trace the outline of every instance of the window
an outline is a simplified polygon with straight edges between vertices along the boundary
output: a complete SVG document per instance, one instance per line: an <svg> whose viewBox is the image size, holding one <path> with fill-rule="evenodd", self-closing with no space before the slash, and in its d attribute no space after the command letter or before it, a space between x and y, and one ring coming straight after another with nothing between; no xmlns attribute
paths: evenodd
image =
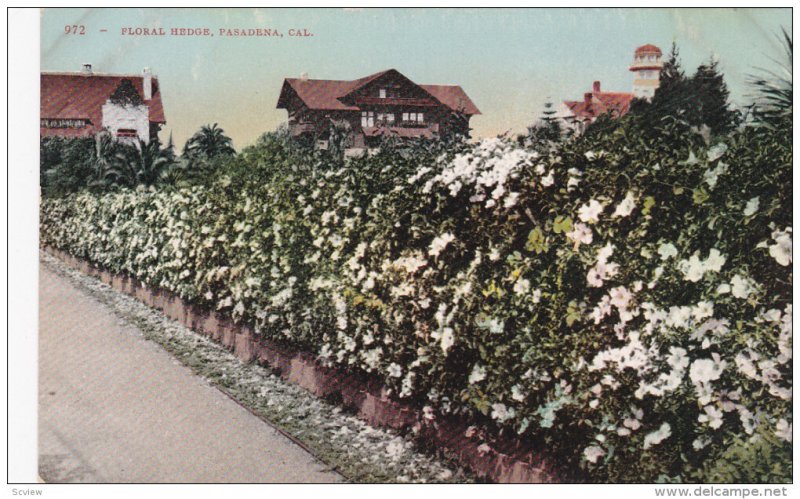
<svg viewBox="0 0 800 499"><path fill-rule="evenodd" d="M374 112L370 111L362 111L361 116L361 124L362 128L373 127L374 125Z"/></svg>
<svg viewBox="0 0 800 499"><path fill-rule="evenodd" d="M394 115L393 113L389 113L385 115L385 122L388 123L394 123Z"/></svg>
<svg viewBox="0 0 800 499"><path fill-rule="evenodd" d="M403 113L402 114L402 121L405 122L409 121L409 113L405 112Z"/></svg>
<svg viewBox="0 0 800 499"><path fill-rule="evenodd" d="M410 113L409 117L409 121L414 122L418 121L417 120L417 113Z"/></svg>
<svg viewBox="0 0 800 499"><path fill-rule="evenodd" d="M417 113L417 122L419 123L423 123L424 121L423 117L423 113Z"/></svg>
<svg viewBox="0 0 800 499"><path fill-rule="evenodd" d="M381 88L380 90L379 88L379 98L384 99L387 97L385 88Z"/></svg>
<svg viewBox="0 0 800 499"><path fill-rule="evenodd" d="M138 136L136 130L130 129L118 129L117 132L117 137L132 137L134 138Z"/></svg>

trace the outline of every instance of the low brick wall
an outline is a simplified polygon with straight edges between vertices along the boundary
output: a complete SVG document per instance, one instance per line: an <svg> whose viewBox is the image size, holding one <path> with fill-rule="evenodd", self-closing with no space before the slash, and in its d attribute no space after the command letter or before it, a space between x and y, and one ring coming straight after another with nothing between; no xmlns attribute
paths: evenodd
<svg viewBox="0 0 800 499"><path fill-rule="evenodd" d="M385 387L375 380L367 381L343 370L322 365L309 353L291 349L256 335L250 327L235 324L228 318L214 312L207 312L165 290L153 288L129 276L111 273L58 249L46 246L45 251L85 274L96 277L113 288L131 296L195 331L209 337L237 355L244 362L256 362L269 368L291 383L295 383L318 397L340 400L342 405L354 411L358 417L373 426L404 430L412 429L425 439L455 458L479 477L498 483L548 483L557 481L554 473L537 452L523 447L519 441L507 438L486 438L491 433L484 429L471 429L466 422L440 416L431 421L426 420L418 407L388 397Z"/></svg>

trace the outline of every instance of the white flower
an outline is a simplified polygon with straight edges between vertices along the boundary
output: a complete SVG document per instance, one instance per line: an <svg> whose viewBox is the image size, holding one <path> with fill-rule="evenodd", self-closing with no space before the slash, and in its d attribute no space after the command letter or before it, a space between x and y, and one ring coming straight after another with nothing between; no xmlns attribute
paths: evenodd
<svg viewBox="0 0 800 499"><path fill-rule="evenodd" d="M669 423L663 423L659 429L645 436L643 448L647 449L652 446L658 444L671 435L671 429Z"/></svg>
<svg viewBox="0 0 800 499"><path fill-rule="evenodd" d="M518 193L513 192L508 194L504 201L504 207L506 208L510 208L517 204L520 194Z"/></svg>
<svg viewBox="0 0 800 499"><path fill-rule="evenodd" d="M528 292L530 288L530 281L524 278L519 278L516 282L513 288L514 293L519 294L523 294Z"/></svg>
<svg viewBox="0 0 800 499"><path fill-rule="evenodd" d="M604 450L600 447L595 445L585 448L584 453L586 460L592 463L596 463L598 459L606 454Z"/></svg>
<svg viewBox="0 0 800 499"><path fill-rule="evenodd" d="M743 211L743 213L746 217L754 214L758 210L759 206L759 196L751 198L747 203Z"/></svg>
<svg viewBox="0 0 800 499"><path fill-rule="evenodd" d="M516 385L512 386L511 391L512 395L511 396L513 400L520 402L524 401L525 397L525 396L521 389L519 385Z"/></svg>
<svg viewBox="0 0 800 499"><path fill-rule="evenodd" d="M697 282L702 279L705 273L710 271L719 272L727 259L717 249L712 248L707 259L701 261L696 253L687 260L683 260L678 263L678 267L684 275L685 279L692 282Z"/></svg>
<svg viewBox="0 0 800 499"><path fill-rule="evenodd" d="M599 272L597 268L593 268L588 271L587 276L587 281L590 286L595 287L603 287L603 281L601 273Z"/></svg>
<svg viewBox="0 0 800 499"><path fill-rule="evenodd" d="M428 254L432 256L437 257L444 249L447 245L456 238L450 233L445 233L440 236L438 236L432 241L430 245Z"/></svg>
<svg viewBox="0 0 800 499"><path fill-rule="evenodd" d="M486 375L486 371L485 368L477 364L476 364L473 369L468 379L470 384L474 384L481 381L485 379Z"/></svg>
<svg viewBox="0 0 800 499"><path fill-rule="evenodd" d="M713 316L713 311L714 303L709 301L701 301L696 304L692 311L692 315L696 321L700 321L703 319Z"/></svg>
<svg viewBox="0 0 800 499"><path fill-rule="evenodd" d="M742 299L747 299L755 290L755 283L749 277L737 275L732 278L730 285L731 285L731 292L733 296Z"/></svg>
<svg viewBox="0 0 800 499"><path fill-rule="evenodd" d="M501 422L503 422L514 417L515 416L515 412L513 408L507 408L504 404L500 403L492 404L492 410L491 417Z"/></svg>
<svg viewBox="0 0 800 499"><path fill-rule="evenodd" d="M541 178L541 183L544 187L548 187L553 185L554 183L554 179L552 169L548 174L547 176Z"/></svg>
<svg viewBox="0 0 800 499"><path fill-rule="evenodd" d="M575 243L576 248L581 244L591 244L593 237L591 229L586 225L582 223L575 223L572 231L565 233L566 236Z"/></svg>
<svg viewBox="0 0 800 499"><path fill-rule="evenodd" d="M717 249L713 248L709 251L709 255L705 262L705 267L706 271L710 271L719 272L726 261L726 259Z"/></svg>
<svg viewBox="0 0 800 499"><path fill-rule="evenodd" d="M626 217L630 215L635 207L635 197L633 192L629 191L623 201L618 204L616 208L614 213L612 214L612 218L622 217Z"/></svg>
<svg viewBox="0 0 800 499"><path fill-rule="evenodd" d="M691 364L689 376L692 381L696 385L708 383L708 382L719 379L720 376L724 368L724 363L718 363L711 359L697 359Z"/></svg>
<svg viewBox="0 0 800 499"><path fill-rule="evenodd" d="M787 422L785 419L781 418L776 425L775 435L781 438L790 443L792 442L792 424Z"/></svg>
<svg viewBox="0 0 800 499"><path fill-rule="evenodd" d="M535 304L540 302L542 294L541 290L537 289L532 293L532 302Z"/></svg>
<svg viewBox="0 0 800 499"><path fill-rule="evenodd" d="M718 180L718 176L726 172L728 168L727 164L720 162L715 168L706 170L704 173L704 180L709 186L712 190L715 187Z"/></svg>
<svg viewBox="0 0 800 499"><path fill-rule="evenodd" d="M598 251L597 256L597 261L601 263L607 263L608 258L610 258L613 254L615 247L612 243L608 243Z"/></svg>
<svg viewBox="0 0 800 499"><path fill-rule="evenodd" d="M678 253L676 247L671 243L665 243L660 245L657 251L659 253L661 260L666 260L672 257L676 257Z"/></svg>
<svg viewBox="0 0 800 499"><path fill-rule="evenodd" d="M708 161L712 162L722 157L727 150L727 145L723 143L719 143L708 149L707 154Z"/></svg>
<svg viewBox="0 0 800 499"><path fill-rule="evenodd" d="M633 295L623 286L617 286L619 287L612 288L609 293L610 299L611 304L619 309L626 309Z"/></svg>
<svg viewBox="0 0 800 499"><path fill-rule="evenodd" d="M366 351L363 355L365 363L371 368L377 368L382 352L381 347Z"/></svg>
<svg viewBox="0 0 800 499"><path fill-rule="evenodd" d="M599 215L603 210L604 206L596 200L592 199L589 203L581 206L578 211L579 213L579 219L584 222L591 223L596 223L599 219Z"/></svg>
<svg viewBox="0 0 800 499"><path fill-rule="evenodd" d="M685 280L692 282L697 282L703 277L705 270L703 263L698 257L697 255L693 255L687 260L683 260L679 262L678 267L684 275Z"/></svg>
<svg viewBox="0 0 800 499"><path fill-rule="evenodd" d="M447 354L448 350L452 347L455 342L455 339L453 329L449 327L445 327L442 332L440 343L442 349L445 355Z"/></svg>
<svg viewBox="0 0 800 499"><path fill-rule="evenodd" d="M792 238L791 234L792 230L789 226L783 231L774 230L771 237L775 240L775 244L769 246L769 253L781 266L788 266L792 261Z"/></svg>
<svg viewBox="0 0 800 499"><path fill-rule="evenodd" d="M388 372L389 376L393 377L398 378L402 376L402 369L399 365L395 363L391 363L388 368Z"/></svg>
<svg viewBox="0 0 800 499"><path fill-rule="evenodd" d="M716 406L708 405L704 407L705 414L701 414L697 417L699 422L708 424L712 429L717 429L722 426L723 422L723 413Z"/></svg>

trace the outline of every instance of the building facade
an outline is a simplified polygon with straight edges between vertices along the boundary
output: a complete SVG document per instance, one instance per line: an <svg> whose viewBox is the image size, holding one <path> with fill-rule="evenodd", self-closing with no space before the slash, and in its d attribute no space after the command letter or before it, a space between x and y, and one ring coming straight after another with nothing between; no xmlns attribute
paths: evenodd
<svg viewBox="0 0 800 499"><path fill-rule="evenodd" d="M660 71L663 64L661 57L662 53L659 48L650 44L638 47L635 51L633 62L629 68L634 75L632 86L632 92L614 92L602 91L600 81L594 81L591 92L585 92L582 100L568 101L563 101L558 113L562 126L576 133L581 133L600 116L607 113L613 118L621 117L629 111L631 103L635 98L650 100L658 87Z"/></svg>
<svg viewBox="0 0 800 499"><path fill-rule="evenodd" d="M146 67L140 75L117 75L94 73L90 64L85 64L81 72L41 72L40 137L92 137L105 129L118 141L136 143L140 140L147 142L157 137L157 133L166 122L158 81ZM123 86L138 94L138 99L128 103L113 102L111 96Z"/></svg>
<svg viewBox="0 0 800 499"><path fill-rule="evenodd" d="M455 134L469 136L469 119L480 112L459 85L421 85L415 83L393 68L356 80L316 80L305 77L285 79L276 108L287 110L289 128L293 137L325 138L332 123L347 123L351 134L351 147L365 148L377 145L383 137L415 138L420 137L431 138Z"/></svg>

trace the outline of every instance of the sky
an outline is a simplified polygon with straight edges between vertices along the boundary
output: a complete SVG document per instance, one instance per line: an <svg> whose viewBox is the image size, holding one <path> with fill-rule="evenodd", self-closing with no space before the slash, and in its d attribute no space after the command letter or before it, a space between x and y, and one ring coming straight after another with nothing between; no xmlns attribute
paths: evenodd
<svg viewBox="0 0 800 499"><path fill-rule="evenodd" d="M401 9L186 9L44 9L41 19L41 70L46 71L79 71L83 63L91 63L97 73L139 73L148 66L159 79L167 123L160 135L164 141L171 133L178 148L204 124L218 123L233 140L237 150L254 142L262 133L273 130L288 118L285 109L275 109L283 80L307 73L310 78L352 80L392 67L419 84L459 84L483 113L471 119L472 137L491 137L505 132L518 133L540 117L545 103L579 99L599 79L603 90L631 92L632 76L628 69L636 47L650 42L667 54L673 42L677 43L684 69L691 74L699 64L716 57L731 92L731 102L742 107L752 100L746 77L761 68L774 68L782 53L779 36L782 28L792 31L790 8L754 9L675 9L661 8ZM220 28L268 28L278 30L283 37L221 37ZM169 36L170 28L208 28L214 36ZM125 28L165 28L166 36L122 35ZM85 26L83 35L66 34L66 26ZM313 36L288 36L291 29L310 32Z"/></svg>

